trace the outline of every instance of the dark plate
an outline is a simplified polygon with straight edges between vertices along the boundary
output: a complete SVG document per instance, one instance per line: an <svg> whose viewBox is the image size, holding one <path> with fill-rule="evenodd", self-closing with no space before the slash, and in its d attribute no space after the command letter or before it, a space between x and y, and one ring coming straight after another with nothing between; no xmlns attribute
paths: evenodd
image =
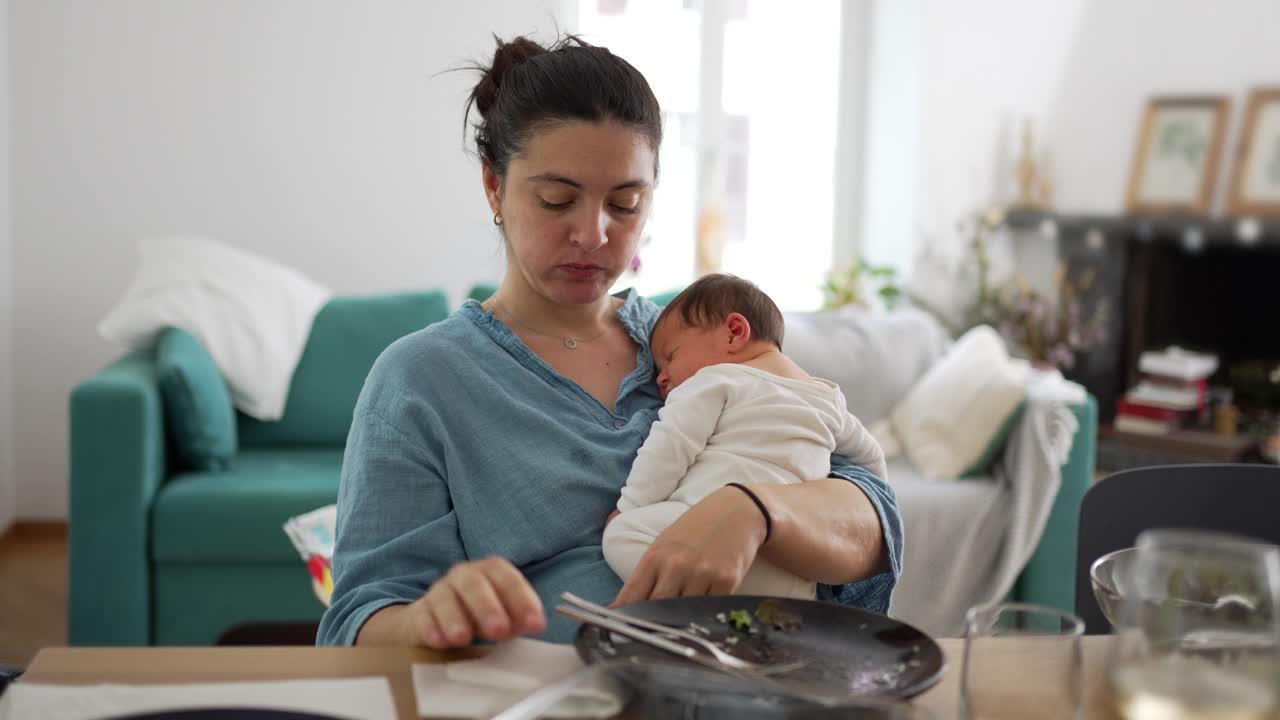
<svg viewBox="0 0 1280 720"><path fill-rule="evenodd" d="M228 707L224 708L209 708L182 710L160 711L118 716L113 716L108 720L339 720L333 716L322 715L293 711L264 709Z"/></svg>
<svg viewBox="0 0 1280 720"><path fill-rule="evenodd" d="M651 601L629 605L619 610L636 617L681 628L695 623L709 631L708 637L733 654L750 661L784 663L803 658L811 661L801 669L773 676L775 680L857 697L911 698L933 687L941 678L947 663L942 649L932 638L914 627L873 612L825 602L754 596L708 596ZM690 688L706 686L708 672L662 651L619 637L592 625L582 625L574 643L580 657L587 663L630 657L651 661L688 664L688 672L672 673L661 682L678 682L688 677ZM784 621L781 626L755 622L759 632L746 636L716 618L719 614L741 609L757 615L765 603ZM740 638L736 645L726 642L731 635Z"/></svg>
<svg viewBox="0 0 1280 720"><path fill-rule="evenodd" d="M649 663L614 666L613 674L634 692L625 716L634 720L800 720L931 720L934 716L924 708L899 700L853 696L833 707L822 707L796 697L762 692L759 687L725 674L689 667L688 663L673 661L669 663Z"/></svg>

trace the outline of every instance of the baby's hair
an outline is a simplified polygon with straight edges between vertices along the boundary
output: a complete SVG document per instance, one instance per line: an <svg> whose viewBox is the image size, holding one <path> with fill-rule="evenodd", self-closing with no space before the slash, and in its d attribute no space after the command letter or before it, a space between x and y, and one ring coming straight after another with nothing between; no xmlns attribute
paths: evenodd
<svg viewBox="0 0 1280 720"><path fill-rule="evenodd" d="M655 324L655 328L671 315L677 313L687 326L706 329L718 326L729 314L736 312L744 316L750 325L753 339L770 341L781 350L785 327L783 316L771 298L753 283L732 274L708 274L693 283L675 297L660 314Z"/></svg>

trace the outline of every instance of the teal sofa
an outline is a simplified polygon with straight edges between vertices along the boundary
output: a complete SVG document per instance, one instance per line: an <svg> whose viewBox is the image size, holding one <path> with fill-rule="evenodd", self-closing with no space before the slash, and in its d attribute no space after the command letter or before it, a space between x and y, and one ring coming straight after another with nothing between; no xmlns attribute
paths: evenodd
<svg viewBox="0 0 1280 720"><path fill-rule="evenodd" d="M1011 600L1048 605L1074 613L1075 571L1080 507L1086 492L1093 482L1096 463L1096 441L1098 432L1097 401L1090 395L1084 403L1070 407L1078 422L1078 427L1067 463L1061 469L1061 484L1040 542L1016 583Z"/></svg>
<svg viewBox="0 0 1280 720"><path fill-rule="evenodd" d="M335 502L344 446L356 397L375 358L392 341L447 316L448 306L442 293L426 292L377 297L334 299L319 313L291 386L284 418L269 424L238 416L239 451L228 471L192 473L177 466L166 423L154 356L149 350L130 353L76 387L70 398L71 449L69 641L75 645L203 645L215 642L231 628L248 624L318 620L322 611L303 565L281 528L287 518ZM1093 475L1096 407L1092 399L1074 409L1080 426L1044 536L1013 591L1013 599L1073 609L1078 507ZM492 291L492 286L477 286L468 297L483 301ZM652 297L664 304L674 293Z"/></svg>
<svg viewBox="0 0 1280 720"><path fill-rule="evenodd" d="M228 470L196 473L178 467L167 428L154 355L150 350L130 353L74 388L70 400L69 642L75 645L208 645L237 625L318 619L323 609L313 592L305 567L281 527L288 518L335 502L342 456L356 399L374 359L393 341L447 316L449 309L443 292L414 292L382 296L334 298L319 312L291 384L284 416L277 422L261 422L240 414L237 419L239 450Z"/></svg>

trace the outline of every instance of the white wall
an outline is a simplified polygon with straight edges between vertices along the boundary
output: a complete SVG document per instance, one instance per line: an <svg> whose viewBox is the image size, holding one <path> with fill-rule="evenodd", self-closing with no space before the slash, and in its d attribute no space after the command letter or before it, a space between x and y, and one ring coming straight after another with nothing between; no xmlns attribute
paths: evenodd
<svg viewBox="0 0 1280 720"><path fill-rule="evenodd" d="M976 279L967 232L958 231L957 224L981 210L1007 202L1013 192L1012 167L1026 118L1032 120L1035 137L1042 140L1050 111L1060 91L1072 47L1077 44L1079 19L1090 0L1059 0L1028 2L1017 0L969 0L959 3L942 0L926 0L922 23L919 117L914 167L914 207L910 208L910 233L897 248L897 259L908 258L914 290L958 321L973 297ZM992 276L998 278L1010 272L1016 258L1008 244L991 243ZM1018 247L1051 276L1054 250L1048 243L1038 247Z"/></svg>
<svg viewBox="0 0 1280 720"><path fill-rule="evenodd" d="M491 33L552 32L559 0L312 2L305 0L119 0L103 4L68 0L17 0L12 7L13 238L16 474L21 518L64 517L67 493L67 400L70 389L120 353L95 335L95 324L121 295L137 263L136 241L143 236L181 232L204 233L277 259L344 293L438 286L449 291L454 306L474 281L496 279L502 262L480 187L478 164L463 152L462 107L475 74L441 72L491 55Z"/></svg>
<svg viewBox="0 0 1280 720"><path fill-rule="evenodd" d="M861 159L866 153L868 115L867 88L871 79L870 26L876 0L847 0L841 4L840 53L838 75L839 94L837 116L834 179L835 197L832 227L832 267L839 269L848 267L862 251L862 224L864 216L865 170Z"/></svg>
<svg viewBox="0 0 1280 720"><path fill-rule="evenodd" d="M861 234L863 253L871 262L890 265L904 271L910 267L912 240L915 233L914 220L918 198L915 192L922 109L922 55L925 51L924 22L928 5L927 0L873 0L868 15L867 81L865 87L865 139L863 144L864 170L861 206L862 215Z"/></svg>
<svg viewBox="0 0 1280 720"><path fill-rule="evenodd" d="M1280 82L1280 44L1274 41L1274 29L1280 26L1280 4L1272 0L1229 0L1209 4L1200 0L965 0L925 0L914 221L913 284L941 305L969 297L953 280L968 258L967 238L957 233L955 223L965 215L1012 198L1012 168L1025 116L1034 119L1037 141L1049 146L1057 209L1070 212L1122 212L1141 112L1147 99L1155 95L1217 93L1232 96L1233 114L1223 170L1226 178L1248 86ZM1056 260L1051 242L1003 248L1011 256L997 259L1009 263L1013 252L1043 255L1032 260L1047 276Z"/></svg>
<svg viewBox="0 0 1280 720"><path fill-rule="evenodd" d="M1081 18L1076 43L1065 66L1069 68L1050 107L1049 141L1056 152L1060 207L1090 211L1117 211L1122 210L1143 106L1149 97L1164 94L1226 94L1232 99L1231 116L1215 208L1222 211L1239 129L1243 120L1248 87L1280 84L1280 44L1275 37L1280 24L1280 3L1273 0L1125 0L1121 2L1091 1Z"/></svg>
<svg viewBox="0 0 1280 720"><path fill-rule="evenodd" d="M14 357L13 352L13 263L10 167L10 125L8 0L0 0L0 534L10 525L16 514L16 483L13 458L13 397L12 390Z"/></svg>
<svg viewBox="0 0 1280 720"><path fill-rule="evenodd" d="M1041 135L1044 122L1060 93L1080 15L1090 0L1059 0L1028 2L1017 0L929 0L925 10L917 171L917 231L928 237L949 234L960 216L1008 197L1012 159L1024 115L1032 117ZM1106 84L1106 78L1094 75L1089 81Z"/></svg>

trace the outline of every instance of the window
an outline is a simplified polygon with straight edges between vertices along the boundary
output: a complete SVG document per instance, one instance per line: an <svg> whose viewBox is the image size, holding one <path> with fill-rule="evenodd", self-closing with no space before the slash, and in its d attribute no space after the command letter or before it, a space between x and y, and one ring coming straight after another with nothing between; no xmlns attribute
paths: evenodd
<svg viewBox="0 0 1280 720"><path fill-rule="evenodd" d="M840 53L840 0L700 0L579 0L578 30L588 42L608 47L644 72L663 108L666 134L660 158L661 172L638 275L622 277L620 284L651 293L683 286L720 257L719 268L755 281L785 310L815 309L821 302L820 285L832 262L836 136ZM699 263L699 227L705 237L720 239L704 245Z"/></svg>

